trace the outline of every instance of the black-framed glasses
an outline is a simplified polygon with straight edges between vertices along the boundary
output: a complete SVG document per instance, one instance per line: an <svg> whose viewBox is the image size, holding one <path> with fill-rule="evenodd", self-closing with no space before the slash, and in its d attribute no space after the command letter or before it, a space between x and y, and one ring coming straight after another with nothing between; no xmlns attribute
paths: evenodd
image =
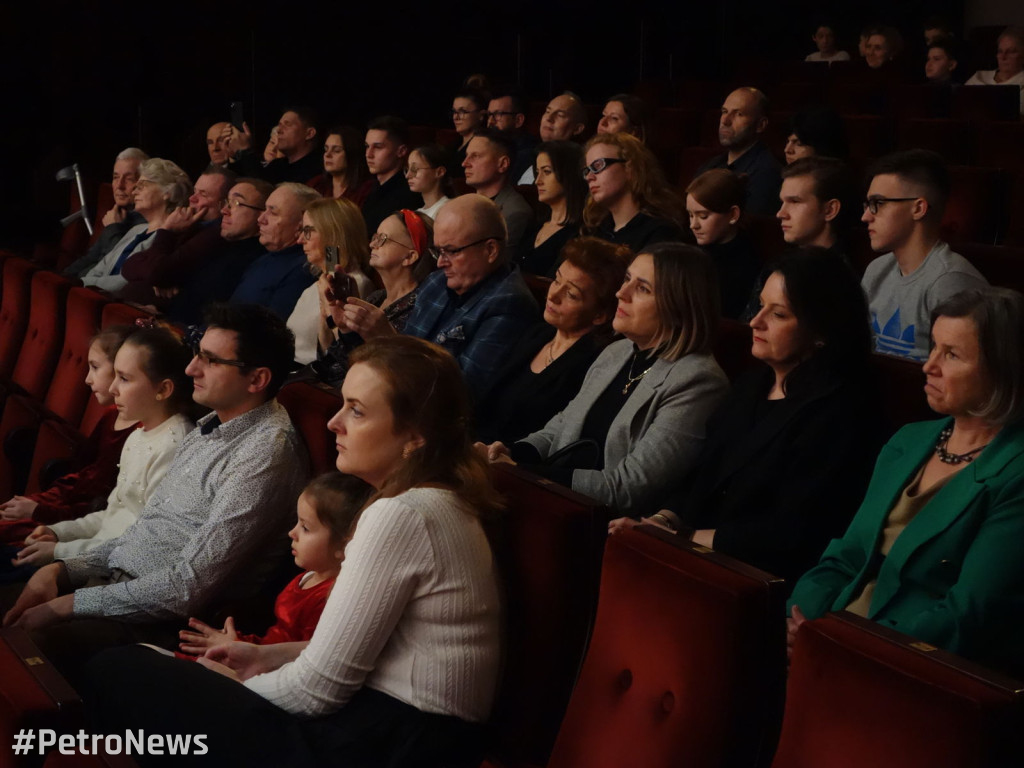
<svg viewBox="0 0 1024 768"><path fill-rule="evenodd" d="M266 209L261 206L257 206L246 203L236 198L230 198L225 203L225 207L233 209L240 207L262 212Z"/></svg>
<svg viewBox="0 0 1024 768"><path fill-rule="evenodd" d="M585 179L591 174L598 175L612 165L626 162L626 160L619 158L597 158L590 164L583 167L582 174Z"/></svg>
<svg viewBox="0 0 1024 768"><path fill-rule="evenodd" d="M490 117L500 118L509 117L513 117L521 113L513 111L491 111L487 113Z"/></svg>
<svg viewBox="0 0 1024 768"><path fill-rule="evenodd" d="M407 245L389 236L387 233L377 232L370 238L369 244L371 248L382 248L386 243L391 242L399 245L404 248L411 250L415 250L412 245Z"/></svg>
<svg viewBox="0 0 1024 768"><path fill-rule="evenodd" d="M202 350L200 346L196 342L191 348L195 359L208 366L217 365L225 365L243 369L250 366L244 361L220 358Z"/></svg>
<svg viewBox="0 0 1024 768"><path fill-rule="evenodd" d="M863 203L863 210L870 211L872 215L876 215L881 205L891 202L900 202L913 201L919 199L918 197L889 198L881 196L873 196L866 199Z"/></svg>
<svg viewBox="0 0 1024 768"><path fill-rule="evenodd" d="M440 261L441 258L452 259L467 249L481 244L491 240L503 241L503 237L489 236L462 246L452 248L448 247L433 248L429 249L429 253L435 261Z"/></svg>
<svg viewBox="0 0 1024 768"><path fill-rule="evenodd" d="M315 227L310 225L300 227L299 232L302 238L308 241L313 233L317 231Z"/></svg>

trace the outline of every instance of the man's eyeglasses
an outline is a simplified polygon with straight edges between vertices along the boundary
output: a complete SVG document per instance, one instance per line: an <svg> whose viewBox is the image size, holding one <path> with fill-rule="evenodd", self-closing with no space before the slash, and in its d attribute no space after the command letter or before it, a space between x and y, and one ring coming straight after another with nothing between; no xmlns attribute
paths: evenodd
<svg viewBox="0 0 1024 768"><path fill-rule="evenodd" d="M489 236L468 244L457 247L437 247L429 249L429 253L435 261L440 261L441 257L451 260L467 249L481 244L491 240L504 241L502 237Z"/></svg>
<svg viewBox="0 0 1024 768"><path fill-rule="evenodd" d="M520 113L513 111L492 111L487 114L491 117L500 118L509 117L513 117Z"/></svg>
<svg viewBox="0 0 1024 768"><path fill-rule="evenodd" d="M245 368L249 367L245 361L220 358L203 351L198 344L194 344L191 348L195 358L205 365L225 365L240 368Z"/></svg>
<svg viewBox="0 0 1024 768"><path fill-rule="evenodd" d="M873 196L866 199L863 203L863 209L870 212L872 215L876 215L881 205L891 202L898 202L913 201L920 198L917 197L890 198L879 196Z"/></svg>
<svg viewBox="0 0 1024 768"><path fill-rule="evenodd" d="M238 207L242 207L260 212L265 211L265 208L261 206L257 206L246 203L236 198L230 198L225 202L225 206L231 209L235 209Z"/></svg>
<svg viewBox="0 0 1024 768"><path fill-rule="evenodd" d="M581 173L585 179L591 174L598 175L612 165L626 162L626 160L619 158L597 158L589 165L584 166Z"/></svg>

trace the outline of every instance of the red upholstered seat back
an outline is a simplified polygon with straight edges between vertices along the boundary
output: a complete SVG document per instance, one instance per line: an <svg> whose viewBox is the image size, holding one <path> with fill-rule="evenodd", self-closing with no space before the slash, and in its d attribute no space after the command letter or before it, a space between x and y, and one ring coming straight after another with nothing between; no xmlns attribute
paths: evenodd
<svg viewBox="0 0 1024 768"><path fill-rule="evenodd" d="M1004 201L1006 193L1007 177L1003 171L993 168L953 166L949 168L952 183L951 194L943 216L941 230L942 237L948 241L965 241L981 243L994 243L1001 229L1006 228L1003 219Z"/></svg>
<svg viewBox="0 0 1024 768"><path fill-rule="evenodd" d="M511 466L495 465L494 482L508 502L501 531L493 538L506 592L506 637L505 668L492 720L493 737L488 756L500 765L545 764L572 692L592 627L597 597L601 555L608 519L606 510L593 500Z"/></svg>
<svg viewBox="0 0 1024 768"><path fill-rule="evenodd" d="M43 400L61 349L64 333L64 322L67 292L71 286L70 281L54 273L42 271L33 276L31 284L31 299L29 320L12 377L13 382L28 395L39 401Z"/></svg>
<svg viewBox="0 0 1024 768"><path fill-rule="evenodd" d="M334 469L337 456L335 437L327 428L327 423L342 407L342 400L338 391L330 387L302 382L295 382L282 388L278 395L279 402L287 409L292 421L305 443L309 456L311 469L314 476Z"/></svg>
<svg viewBox="0 0 1024 768"><path fill-rule="evenodd" d="M29 262L19 258L7 258L3 264L3 284L0 296L0 379L9 379L14 369L29 320L31 278L37 269Z"/></svg>
<svg viewBox="0 0 1024 768"><path fill-rule="evenodd" d="M789 678L783 730L772 768L888 768L935 768L940 765L961 768L1021 765L1024 760L1020 736L1024 728L1020 698L1022 683L1002 677L867 620L844 612L801 625L795 644Z"/></svg>
<svg viewBox="0 0 1024 768"><path fill-rule="evenodd" d="M46 395L45 406L48 410L70 424L78 425L91 394L84 382L87 371L87 362L90 340L99 330L101 312L107 301L103 296L89 289L76 287L71 289L67 297L64 342L53 377Z"/></svg>
<svg viewBox="0 0 1024 768"><path fill-rule="evenodd" d="M609 537L606 544L597 619L586 659L548 768L599 768L617 766L643 766L649 768L689 765L702 767L767 765L774 745L775 720L781 700L784 665L784 612L781 580L647 525Z"/></svg>
<svg viewBox="0 0 1024 768"><path fill-rule="evenodd" d="M925 379L921 363L906 359L880 354L871 354L870 363L881 400L883 415L891 433L910 422L938 418L928 406L924 391Z"/></svg>

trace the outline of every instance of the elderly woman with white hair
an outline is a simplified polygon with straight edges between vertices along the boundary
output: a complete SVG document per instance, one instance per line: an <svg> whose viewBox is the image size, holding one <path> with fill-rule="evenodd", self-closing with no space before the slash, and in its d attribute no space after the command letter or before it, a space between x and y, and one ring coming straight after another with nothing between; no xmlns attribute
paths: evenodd
<svg viewBox="0 0 1024 768"><path fill-rule="evenodd" d="M159 158L152 158L141 163L139 170L139 178L133 191L134 210L146 220L131 228L103 258L82 277L83 284L111 291L116 291L126 286L127 280L120 273L125 260L149 247L154 236L172 211L187 204L188 198L192 191L192 182L186 173L172 161Z"/></svg>

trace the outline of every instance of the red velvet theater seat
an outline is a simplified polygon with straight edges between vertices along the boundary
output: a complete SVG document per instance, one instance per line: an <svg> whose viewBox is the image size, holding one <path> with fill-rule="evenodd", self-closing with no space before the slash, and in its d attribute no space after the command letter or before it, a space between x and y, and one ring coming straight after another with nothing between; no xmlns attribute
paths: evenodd
<svg viewBox="0 0 1024 768"><path fill-rule="evenodd" d="M594 619L602 549L607 530L608 512L594 500L512 466L494 465L494 485L506 497L507 511L493 541L506 591L506 659L492 721L492 740L487 755L490 764L503 767L546 764L581 664Z"/></svg>
<svg viewBox="0 0 1024 768"><path fill-rule="evenodd" d="M62 346L67 295L71 283L67 279L50 272L41 271L34 274L31 281L29 317L15 366L11 375L11 391L27 395L41 402L44 398Z"/></svg>
<svg viewBox="0 0 1024 768"><path fill-rule="evenodd" d="M771 758L782 697L784 665L784 628L783 583L779 579L648 525L610 536L606 544L597 617L586 659L548 768L611 768L615 767L674 768L683 765L711 768L764 766Z"/></svg>
<svg viewBox="0 0 1024 768"><path fill-rule="evenodd" d="M309 456L311 469L314 476L334 470L337 456L335 437L327 428L327 423L340 409L343 403L338 391L330 387L303 382L294 382L283 387L278 394L278 400L285 407L304 442Z"/></svg>
<svg viewBox="0 0 1024 768"><path fill-rule="evenodd" d="M102 311L108 302L104 297L89 289L77 287L71 289L67 297L64 342L53 377L50 383L44 403L45 410L70 424L76 424L80 422L91 393L84 381L88 368L87 361L91 338L99 331Z"/></svg>
<svg viewBox="0 0 1024 768"><path fill-rule="evenodd" d="M871 355L870 364L877 389L881 397L882 412L891 433L911 422L937 418L936 414L929 408L924 392L925 376L920 362L877 353Z"/></svg>
<svg viewBox="0 0 1024 768"><path fill-rule="evenodd" d="M941 232L943 238L948 241L964 241L993 244L1004 227L1004 202L1006 194L1007 175L997 168L950 166L951 192L942 221Z"/></svg>
<svg viewBox="0 0 1024 768"><path fill-rule="evenodd" d="M1021 705L1022 683L995 674L943 651L844 611L803 624L796 638L790 671L783 728L772 768L989 768L1024 765L1021 737L1023 723Z"/></svg>
<svg viewBox="0 0 1024 768"><path fill-rule="evenodd" d="M29 319L31 279L36 270L35 266L21 258L7 258L3 264L3 283L0 298L0 380L7 380L13 372Z"/></svg>

